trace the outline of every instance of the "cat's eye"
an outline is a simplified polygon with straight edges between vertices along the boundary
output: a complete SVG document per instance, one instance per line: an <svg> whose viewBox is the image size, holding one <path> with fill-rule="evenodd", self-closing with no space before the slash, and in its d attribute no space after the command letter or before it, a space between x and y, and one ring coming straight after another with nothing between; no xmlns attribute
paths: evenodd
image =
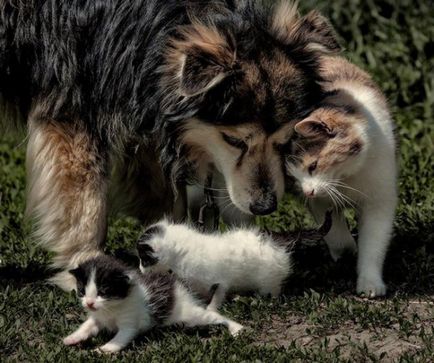
<svg viewBox="0 0 434 363"><path fill-rule="evenodd" d="M221 133L223 140L228 144L233 147L237 148L241 150L246 151L248 147L247 146L246 142L240 139L228 135L224 133Z"/></svg>
<svg viewBox="0 0 434 363"><path fill-rule="evenodd" d="M317 162L318 163L316 160L315 162L311 163L308 168L309 175L313 175L311 174L316 170L317 166Z"/></svg>

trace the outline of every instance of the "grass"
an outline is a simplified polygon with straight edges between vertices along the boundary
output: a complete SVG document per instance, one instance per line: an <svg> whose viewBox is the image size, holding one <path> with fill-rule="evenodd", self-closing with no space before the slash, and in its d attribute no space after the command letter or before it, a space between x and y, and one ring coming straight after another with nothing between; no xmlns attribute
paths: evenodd
<svg viewBox="0 0 434 363"><path fill-rule="evenodd" d="M336 27L350 59L372 73L389 98L395 116L400 144L400 201L395 226L395 234L386 263L385 278L389 286L389 293L386 299L371 301L354 296L355 284L354 258L348 257L336 264L331 261L325 246L317 245L296 252L296 272L282 297L278 299L242 297L226 304L223 309L224 313L248 326L248 332L238 339L232 339L224 329L194 330L163 329L154 331L140 338L112 360L161 362L174 361L216 362L267 361L363 362L372 361L429 362L434 355L434 115L434 5L432 1L382 0L309 1L302 1L305 9L317 7L325 13ZM106 359L91 352L91 346L104 342L106 335L81 348L63 348L60 339L75 329L84 316L73 294L66 294L44 283L49 256L28 239L29 228L23 218L25 181L24 163L25 144L15 138L0 136L0 360L5 361L102 361ZM302 206L288 197L277 213L257 221L273 229L299 228L312 222ZM107 250L112 251L119 247L131 246L141 227L130 219L111 220Z"/></svg>

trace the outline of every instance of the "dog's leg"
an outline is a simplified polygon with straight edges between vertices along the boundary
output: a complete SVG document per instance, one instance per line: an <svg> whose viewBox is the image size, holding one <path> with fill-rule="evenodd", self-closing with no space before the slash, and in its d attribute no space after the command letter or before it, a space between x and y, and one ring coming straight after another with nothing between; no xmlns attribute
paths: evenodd
<svg viewBox="0 0 434 363"><path fill-rule="evenodd" d="M43 247L54 253L53 267L64 269L75 267L78 263L99 253L101 245L106 235L106 198L107 172L106 157L101 153L95 140L82 128L77 125L60 123L32 116L29 120L29 136L26 165L28 177L27 215L33 217L37 225L35 236ZM74 280L66 271L57 275L52 281L67 291L75 287Z"/></svg>

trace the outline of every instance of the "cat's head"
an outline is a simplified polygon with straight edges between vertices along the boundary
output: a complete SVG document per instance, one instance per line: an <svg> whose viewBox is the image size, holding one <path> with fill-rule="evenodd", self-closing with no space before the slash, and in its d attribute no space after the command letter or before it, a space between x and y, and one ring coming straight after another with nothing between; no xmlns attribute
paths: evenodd
<svg viewBox="0 0 434 363"><path fill-rule="evenodd" d="M362 114L355 107L326 105L321 107L314 111L306 118L295 125L295 137L293 142L291 155L287 160L287 170L295 178L306 197L310 198L327 196L331 189L336 187L345 179L355 174L362 166L367 153L368 141L366 133L366 121Z"/></svg>
<svg viewBox="0 0 434 363"><path fill-rule="evenodd" d="M161 273L165 273L171 271L167 263L170 256L170 251L166 249L161 249L165 233L165 226L161 223L152 226L146 229L139 238L136 244L136 246L140 260L140 269L142 273L149 271Z"/></svg>
<svg viewBox="0 0 434 363"><path fill-rule="evenodd" d="M128 269L117 260L108 256L103 255L90 259L81 264L76 268L69 271L75 278L77 283L77 294L84 308L89 311L97 311L103 309L109 305L116 304L128 296L132 283L128 273Z"/></svg>

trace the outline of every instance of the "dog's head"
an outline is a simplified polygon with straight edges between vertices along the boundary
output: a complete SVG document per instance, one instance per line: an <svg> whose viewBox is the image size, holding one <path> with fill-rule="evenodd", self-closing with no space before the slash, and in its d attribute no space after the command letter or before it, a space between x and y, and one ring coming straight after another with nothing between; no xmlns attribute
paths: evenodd
<svg viewBox="0 0 434 363"><path fill-rule="evenodd" d="M173 40L163 68L163 88L167 91L162 141L162 162L175 179L188 169L202 183L210 168L215 168L224 175L231 201L242 211L249 214L262 215L273 212L284 192L284 178L283 157L289 145L295 122L304 118L322 97L318 61L321 54L337 52L339 48L333 30L325 18L315 11L302 17L298 15L296 7L292 2L284 1L273 7L258 5L258 1L241 1L235 10L223 11L209 18L194 21L181 29L179 37Z"/></svg>

